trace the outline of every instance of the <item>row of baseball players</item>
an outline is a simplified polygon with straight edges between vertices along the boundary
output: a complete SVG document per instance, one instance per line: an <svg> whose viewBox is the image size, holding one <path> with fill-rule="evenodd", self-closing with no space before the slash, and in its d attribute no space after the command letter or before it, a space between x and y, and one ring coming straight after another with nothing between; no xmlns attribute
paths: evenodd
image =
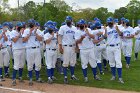
<svg viewBox="0 0 140 93"><path fill-rule="evenodd" d="M19 73L19 81L22 82L22 74L25 62L27 59L27 66L29 78L29 85L33 85L32 77L32 73L34 65L35 65L36 78L37 82L42 82L40 77L41 61L41 46L40 42L44 40L45 48L46 52L44 53L47 70L46 70L48 78L48 83L52 83L56 78L54 75L54 71L56 63L58 51L63 55L63 67L64 79L64 83L68 84L67 72L67 68L70 64L71 80L77 80L76 75L75 77L74 72L76 61L76 51L79 50L80 52L81 64L85 82L88 82L87 71L88 62L93 70L94 79L101 80L97 73L97 69L96 71L97 65L99 69L101 74L103 74L102 66L101 64L102 58L105 65L109 59L109 64L111 68L112 75L111 80L116 80L116 69L117 69L119 81L120 83L124 83L122 76L121 50L122 48L127 64L127 68L129 68L131 58L132 50L132 44L133 46L132 38L136 35L136 43L135 54L137 59L139 50L140 34L139 36L140 28L140 21L138 21L138 27L134 28L130 27L130 23L128 19L122 18L121 21L122 24L119 26L117 20L112 18L111 17L107 18L107 27L102 25L99 19L95 18L91 25L87 25L86 21L82 19L77 22L77 27L73 26L73 20L71 16L67 16L65 20L65 24L61 26L57 33L56 24L50 21L45 24L45 31L42 33L38 28L39 25L32 19L28 20L28 29L23 22L18 22L16 26L15 30L9 31L9 24L5 22L1 28L0 33L0 80L3 82L2 69L4 65L5 77L8 73L8 71L10 56L10 47L10 39L12 42L12 50L14 62L13 69L12 81L12 85L16 85L16 78L17 70Z"/></svg>

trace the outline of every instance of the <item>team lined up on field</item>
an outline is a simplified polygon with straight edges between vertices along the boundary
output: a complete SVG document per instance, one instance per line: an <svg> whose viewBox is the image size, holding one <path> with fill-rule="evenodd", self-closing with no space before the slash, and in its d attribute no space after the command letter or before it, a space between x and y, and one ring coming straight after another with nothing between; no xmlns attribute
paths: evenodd
<svg viewBox="0 0 140 93"><path fill-rule="evenodd" d="M122 76L122 74L121 49L126 61L126 68L129 68L131 59L133 42L132 43L132 38L136 37L135 46L135 61L138 57L138 53L140 49L140 20L138 20L138 26L133 29L130 25L129 19L121 18L121 23L122 24L118 25L118 19L114 19L110 17L106 19L107 25L102 26L100 19L96 18L91 22L87 23L84 19L79 20L76 24L76 26L74 26L73 20L71 16L67 16L64 22L58 31L57 27L57 23L52 21L47 21L44 25L45 30L41 32L40 28L40 24L33 19L29 19L27 23L23 22L18 22L14 28L11 22L4 22L0 27L0 81L5 81L2 74L4 66L4 76L9 78L9 73L8 73L10 58L12 58L13 64L12 81L12 85L15 86L16 84L16 75L18 71L18 77L20 82L23 82L22 75L23 69L26 62L28 73L29 81L29 85L33 85L32 75L32 71L35 70L36 76L36 81L43 84L43 80L40 78L41 62L45 55L46 71L47 75L49 84L53 83L53 81L57 79L54 74L54 69L59 58L62 62L62 65L64 77L64 83L66 84L68 83L67 70L68 66L70 68L71 76L71 80L79 80L74 74L76 61L76 55L80 55L82 69L85 82L88 82L87 72L88 64L89 63L92 69L94 80L102 80L97 74L97 68L99 68L100 74L104 75L102 64L102 61L104 65L104 69L107 69L107 63L109 63L111 70L112 76L110 80L116 80L116 70L118 74L118 79L120 83L124 83Z"/></svg>

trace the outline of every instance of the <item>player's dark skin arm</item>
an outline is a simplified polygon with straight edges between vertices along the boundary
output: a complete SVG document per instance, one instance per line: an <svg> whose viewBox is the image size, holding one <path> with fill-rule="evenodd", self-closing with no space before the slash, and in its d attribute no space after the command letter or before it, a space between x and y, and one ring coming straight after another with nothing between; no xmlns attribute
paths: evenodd
<svg viewBox="0 0 140 93"><path fill-rule="evenodd" d="M77 44L82 43L82 42L85 37L86 36L81 36L81 38L77 40L76 41Z"/></svg>
<svg viewBox="0 0 140 93"><path fill-rule="evenodd" d="M116 28L116 29L119 35L122 36L123 34L124 33L120 31L117 25Z"/></svg>
<svg viewBox="0 0 140 93"><path fill-rule="evenodd" d="M42 37L40 36L36 33L36 37L38 41L42 41Z"/></svg>
<svg viewBox="0 0 140 93"><path fill-rule="evenodd" d="M129 39L134 38L134 35L130 35L132 36L126 36L125 38Z"/></svg>
<svg viewBox="0 0 140 93"><path fill-rule="evenodd" d="M25 37L23 37L22 41L25 42L27 42L31 34L30 34Z"/></svg>
<svg viewBox="0 0 140 93"><path fill-rule="evenodd" d="M59 49L60 53L63 54L62 41L62 35L58 35L58 39Z"/></svg>
<svg viewBox="0 0 140 93"><path fill-rule="evenodd" d="M90 38L94 39L94 35L89 33L88 29L85 29L85 31L88 35Z"/></svg>
<svg viewBox="0 0 140 93"><path fill-rule="evenodd" d="M98 39L100 40L93 40L93 43L96 44L102 41L103 40L105 39L103 38Z"/></svg>

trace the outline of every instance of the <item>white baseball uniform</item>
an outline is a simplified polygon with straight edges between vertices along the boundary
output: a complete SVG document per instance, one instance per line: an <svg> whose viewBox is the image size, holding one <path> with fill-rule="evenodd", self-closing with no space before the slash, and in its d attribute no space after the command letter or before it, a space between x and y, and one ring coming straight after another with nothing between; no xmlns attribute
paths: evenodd
<svg viewBox="0 0 140 93"><path fill-rule="evenodd" d="M107 27L107 53L110 66L111 67L122 68L121 57L120 40L120 37L118 33L117 32L115 27L109 28L111 27Z"/></svg>
<svg viewBox="0 0 140 93"><path fill-rule="evenodd" d="M63 67L68 67L69 63L70 65L71 66L75 66L76 62L76 56L75 49L76 45L74 37L76 31L76 27L75 26L69 27L66 25L64 25L60 27L58 34L62 36L62 44L64 52L63 55Z"/></svg>
<svg viewBox="0 0 140 93"><path fill-rule="evenodd" d="M7 44L5 40L4 41L4 36L2 36L1 40L0 38L0 43L2 46L0 49L0 68L2 68L4 66L8 67L9 65L10 56L7 48ZM5 32L5 33L7 37L9 33ZM3 32L0 33L1 35L2 33Z"/></svg>
<svg viewBox="0 0 140 93"><path fill-rule="evenodd" d="M138 32L138 35L135 36L136 39L135 44L134 50L136 54L137 53L140 51L140 27L138 26L134 28L134 32Z"/></svg>
<svg viewBox="0 0 140 93"><path fill-rule="evenodd" d="M88 62L92 68L96 68L97 65L94 52L94 48L93 39L88 36L85 31L79 30L77 32L76 30L75 36L75 40L79 40L81 37L81 36L85 35L85 37L81 43L79 45L78 43L79 50L80 48L80 53L81 61L82 69L86 69L88 66ZM88 29L89 33L92 33L90 29Z"/></svg>
<svg viewBox="0 0 140 93"><path fill-rule="evenodd" d="M24 68L25 60L25 45L22 40L22 36L21 33L17 32L19 31L13 30L10 35L11 40L14 38L18 37L20 35L19 39L14 43L15 42L12 42L12 46L14 61L14 68L15 70L19 70L19 68Z"/></svg>
<svg viewBox="0 0 140 93"><path fill-rule="evenodd" d="M97 61L97 63L101 63L102 57L104 57L102 58L108 60L107 57L106 44L106 40L105 39L99 42L100 43L95 44L95 52L96 56L95 54ZM98 40L99 40L104 36L102 35L96 35L100 32L103 32L104 35L105 31L102 27L102 29L93 30L92 33L94 34L95 38L93 39Z"/></svg>
<svg viewBox="0 0 140 93"><path fill-rule="evenodd" d="M56 34L54 34L54 36L50 43L48 45L46 42L46 49L45 56L47 69L55 68L56 61L57 59L57 55L58 43ZM44 36L44 41L45 41L51 38L53 36L49 33L46 33Z"/></svg>
<svg viewBox="0 0 140 93"><path fill-rule="evenodd" d="M122 45L123 55L127 57L131 57L132 53L132 47L133 45L132 38L128 39L129 38L123 38L122 41ZM123 34L123 36L130 36L135 34L133 28L129 26L130 27L125 28L122 30Z"/></svg>
<svg viewBox="0 0 140 93"><path fill-rule="evenodd" d="M37 39L34 32L36 31L32 31L32 33L27 42L26 43L26 55L27 61L28 71L32 71L33 70L33 66L35 63L35 69L36 71L40 71L41 67L41 56L40 47L40 43ZM30 30L31 29L26 29L23 34L22 36L23 38L27 36L28 34L29 36ZM37 29L36 34L40 35L41 37L42 35L41 31Z"/></svg>

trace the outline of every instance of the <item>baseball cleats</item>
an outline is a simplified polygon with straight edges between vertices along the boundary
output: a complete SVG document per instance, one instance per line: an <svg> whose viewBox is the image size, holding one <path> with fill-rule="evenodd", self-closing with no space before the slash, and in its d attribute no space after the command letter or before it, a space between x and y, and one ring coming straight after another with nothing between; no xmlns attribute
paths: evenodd
<svg viewBox="0 0 140 93"><path fill-rule="evenodd" d="M112 81L116 80L116 77L114 76L112 76L110 80Z"/></svg>
<svg viewBox="0 0 140 93"><path fill-rule="evenodd" d="M5 78L9 78L9 74L7 72L5 75Z"/></svg>
<svg viewBox="0 0 140 93"><path fill-rule="evenodd" d="M124 82L122 78L121 79L120 77L118 82L121 82L119 83L124 84Z"/></svg>
<svg viewBox="0 0 140 93"><path fill-rule="evenodd" d="M32 86L33 84L33 82L31 78L29 81L29 86Z"/></svg>
<svg viewBox="0 0 140 93"><path fill-rule="evenodd" d="M0 78L0 82L2 81L6 81L5 80L1 74Z"/></svg>
<svg viewBox="0 0 140 93"><path fill-rule="evenodd" d="M35 81L39 83L44 83L44 82L40 77L38 80Z"/></svg>
<svg viewBox="0 0 140 93"><path fill-rule="evenodd" d="M48 79L47 83L50 84L54 83L53 82L53 80L52 79Z"/></svg>
<svg viewBox="0 0 140 93"><path fill-rule="evenodd" d="M88 78L86 76L84 79L85 84L86 83L88 82Z"/></svg>
<svg viewBox="0 0 140 93"><path fill-rule="evenodd" d="M12 82L12 86L16 86L16 80L13 80Z"/></svg>
<svg viewBox="0 0 140 93"><path fill-rule="evenodd" d="M79 80L74 74L72 77L71 75L71 80Z"/></svg>
<svg viewBox="0 0 140 93"><path fill-rule="evenodd" d="M104 72L102 71L99 73L102 75L104 75Z"/></svg>
<svg viewBox="0 0 140 93"><path fill-rule="evenodd" d="M129 69L130 67L130 65L128 64L126 64L126 68Z"/></svg>
<svg viewBox="0 0 140 93"><path fill-rule="evenodd" d="M101 81L101 78L97 75L93 78L96 80Z"/></svg>
<svg viewBox="0 0 140 93"><path fill-rule="evenodd" d="M52 75L52 79L53 81L57 80L57 78L53 76Z"/></svg>
<svg viewBox="0 0 140 93"><path fill-rule="evenodd" d="M68 79L66 78L64 78L64 84L68 84Z"/></svg>
<svg viewBox="0 0 140 93"><path fill-rule="evenodd" d="M24 83L23 79L21 78L23 77L19 77L19 81L20 83Z"/></svg>

